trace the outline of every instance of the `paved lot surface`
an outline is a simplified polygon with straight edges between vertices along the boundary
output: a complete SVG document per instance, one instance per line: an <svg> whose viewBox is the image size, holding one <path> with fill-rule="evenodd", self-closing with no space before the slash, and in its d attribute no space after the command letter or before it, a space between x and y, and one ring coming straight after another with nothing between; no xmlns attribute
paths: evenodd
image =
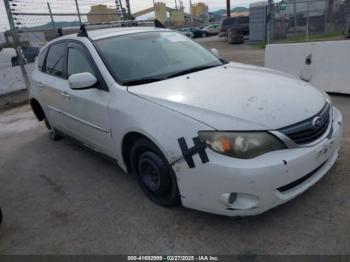
<svg viewBox="0 0 350 262"><path fill-rule="evenodd" d="M163 254L167 253L176 254L295 254L349 254L350 240L350 175L350 97L333 97L333 101L343 113L345 122L343 143L340 157L336 164L322 180L305 193L294 200L259 216L243 218L232 218L213 215L182 208L168 209L157 206L145 198L134 178L125 174L114 164L66 139L56 142L49 141L46 129L43 124L37 122L27 105L0 113L0 204L5 215L3 223L0 227L0 254Z"/></svg>
<svg viewBox="0 0 350 262"><path fill-rule="evenodd" d="M264 65L264 49L258 47L253 45L245 44L247 43L241 44L228 44L225 37L220 38L216 36L205 38L200 38L196 39L197 42L208 48L215 48L219 50L220 56L228 60L237 62L257 65L262 66Z"/></svg>

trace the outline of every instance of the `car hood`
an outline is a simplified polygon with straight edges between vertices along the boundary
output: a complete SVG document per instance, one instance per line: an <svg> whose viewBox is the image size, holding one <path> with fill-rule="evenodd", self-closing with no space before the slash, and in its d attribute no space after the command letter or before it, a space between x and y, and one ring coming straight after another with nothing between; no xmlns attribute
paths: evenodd
<svg viewBox="0 0 350 262"><path fill-rule="evenodd" d="M229 64L166 80L142 85L128 87L128 91L143 98L188 116L206 124L211 127L220 130L275 130L293 124L311 117L319 112L325 104L326 97L315 88L304 82L284 73L260 67L241 64L231 62Z"/></svg>

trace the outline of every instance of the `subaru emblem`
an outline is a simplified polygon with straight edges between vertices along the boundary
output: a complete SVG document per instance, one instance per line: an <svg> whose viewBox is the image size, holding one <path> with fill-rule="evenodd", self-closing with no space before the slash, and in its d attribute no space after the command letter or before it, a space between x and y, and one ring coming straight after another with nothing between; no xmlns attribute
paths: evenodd
<svg viewBox="0 0 350 262"><path fill-rule="evenodd" d="M318 115L317 117L315 117L312 121L312 126L316 129L320 128L322 124L321 119Z"/></svg>

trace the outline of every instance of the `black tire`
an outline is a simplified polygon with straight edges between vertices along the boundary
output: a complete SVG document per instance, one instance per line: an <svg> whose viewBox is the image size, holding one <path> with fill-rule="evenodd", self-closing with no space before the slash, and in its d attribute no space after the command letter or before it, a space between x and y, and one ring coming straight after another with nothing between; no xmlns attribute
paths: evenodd
<svg viewBox="0 0 350 262"><path fill-rule="evenodd" d="M57 130L52 127L46 117L44 121L46 126L49 131L49 138L53 141L57 141L62 139L63 137Z"/></svg>
<svg viewBox="0 0 350 262"><path fill-rule="evenodd" d="M175 206L180 205L181 202L175 174L165 157L155 144L146 139L139 139L133 144L130 156L131 172L136 175L138 181L141 188L147 197L156 204L163 206Z"/></svg>
<svg viewBox="0 0 350 262"><path fill-rule="evenodd" d="M207 36L207 34L206 33L202 33L202 38L208 37Z"/></svg>

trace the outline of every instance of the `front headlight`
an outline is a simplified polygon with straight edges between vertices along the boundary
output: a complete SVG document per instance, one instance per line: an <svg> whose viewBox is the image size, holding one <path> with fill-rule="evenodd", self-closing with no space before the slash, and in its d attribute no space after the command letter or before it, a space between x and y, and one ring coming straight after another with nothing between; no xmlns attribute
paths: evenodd
<svg viewBox="0 0 350 262"><path fill-rule="evenodd" d="M332 106L332 101L330 96L324 91L322 91L323 94L327 102Z"/></svg>
<svg viewBox="0 0 350 262"><path fill-rule="evenodd" d="M236 158L244 159L248 159L256 157L265 153L277 150L285 149L286 147L278 138L272 135L267 132L227 132L205 131L199 131L199 136L202 141L206 142L209 148L218 153L230 156Z"/></svg>

